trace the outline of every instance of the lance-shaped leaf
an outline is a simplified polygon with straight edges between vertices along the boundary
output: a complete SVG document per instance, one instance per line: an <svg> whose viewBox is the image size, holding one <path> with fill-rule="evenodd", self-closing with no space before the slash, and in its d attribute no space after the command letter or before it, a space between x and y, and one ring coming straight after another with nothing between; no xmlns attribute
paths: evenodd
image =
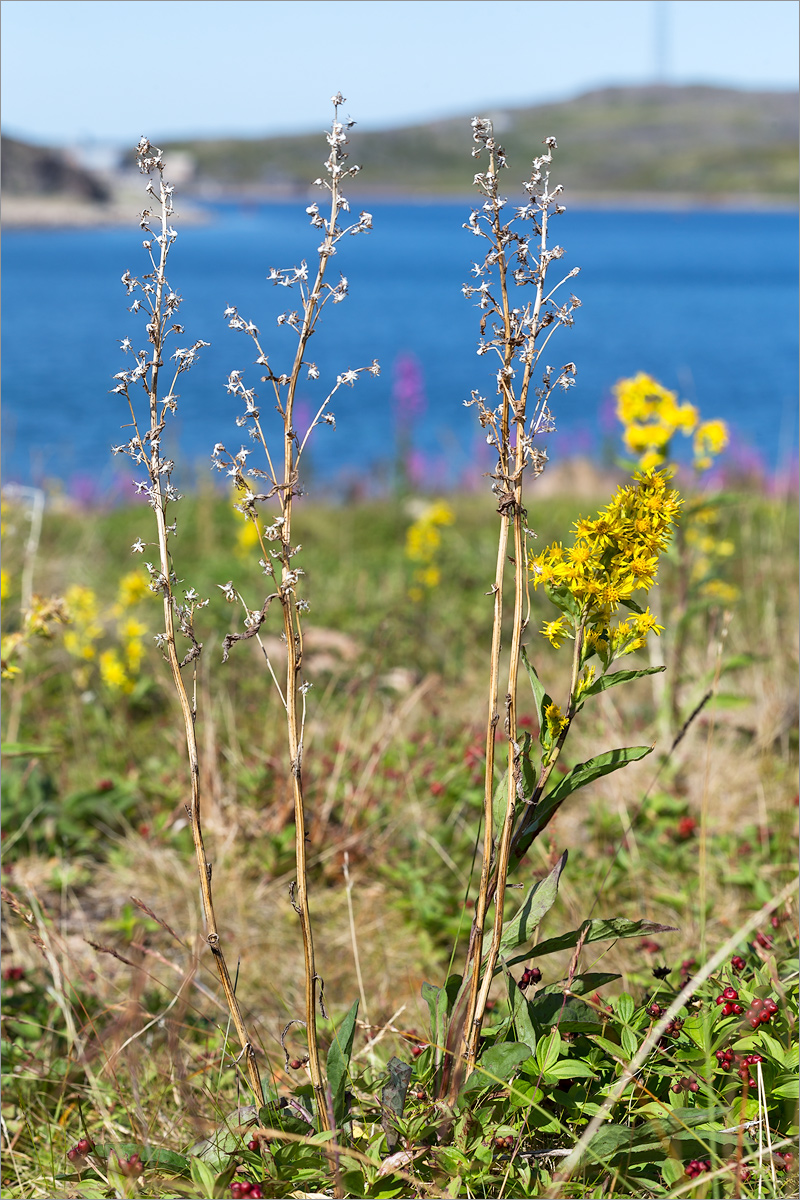
<svg viewBox="0 0 800 1200"><path fill-rule="evenodd" d="M612 750L596 756L584 763L578 764L559 780L547 795L546 800L549 805L559 805L572 793L597 779L644 757L652 752L654 746L639 746Z"/></svg>
<svg viewBox="0 0 800 1200"><path fill-rule="evenodd" d="M392 1119L393 1114L397 1119L402 1118L405 1100L409 1083L412 1073L412 1066L393 1056L387 1064L389 1080L381 1091L381 1100L384 1111L381 1122L385 1132L388 1151L393 1150L398 1140L399 1134L395 1123Z"/></svg>
<svg viewBox="0 0 800 1200"><path fill-rule="evenodd" d="M666 671L666 666L651 667L632 670L619 670L602 676L581 693L581 702L587 697L598 694L617 684Z"/></svg>
<svg viewBox="0 0 800 1200"><path fill-rule="evenodd" d="M332 1098L334 1120L337 1128L341 1127L346 1115L345 1094L354 1037L357 1012L359 1002L355 1001L335 1033L327 1055L327 1076Z"/></svg>
<svg viewBox="0 0 800 1200"><path fill-rule="evenodd" d="M586 921L579 929L539 943L526 952L507 961L506 965L510 967L528 959L574 948L582 937L584 945L595 941L647 936L652 934L675 931L676 927L669 926L645 920L633 921L623 918L616 918L605 920L597 919Z"/></svg>
<svg viewBox="0 0 800 1200"><path fill-rule="evenodd" d="M564 852L548 876L532 885L520 908L513 918L505 925L501 937L499 953L503 955L530 941L543 918L557 899L559 880L568 859L568 850Z"/></svg>
<svg viewBox="0 0 800 1200"><path fill-rule="evenodd" d="M652 752L653 746L624 748L605 752L584 763L578 764L553 787L539 802L535 807L530 807L520 823L512 843L512 854L517 861L523 857L533 841L546 827L564 801L571 793L595 780L647 755Z"/></svg>
<svg viewBox="0 0 800 1200"><path fill-rule="evenodd" d="M540 727L540 742L542 742L547 728L545 713L546 708L554 702L545 690L534 667L528 657L526 650L523 646L521 654L532 688Z"/></svg>

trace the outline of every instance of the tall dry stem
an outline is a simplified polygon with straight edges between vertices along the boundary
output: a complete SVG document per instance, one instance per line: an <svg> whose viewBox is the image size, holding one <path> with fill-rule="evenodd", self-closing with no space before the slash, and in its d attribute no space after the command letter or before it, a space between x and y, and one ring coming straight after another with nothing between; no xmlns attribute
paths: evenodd
<svg viewBox="0 0 800 1200"><path fill-rule="evenodd" d="M114 447L114 452L126 454L137 465L145 467L149 479L135 483L136 490L146 495L155 517L159 566L147 563L151 589L162 597L164 632L155 637L169 665L182 714L190 777L190 801L187 806L196 856L207 943L212 954L244 1058L247 1078L257 1100L263 1104L264 1096L253 1047L244 1022L221 943L212 897L212 866L206 855L202 830L199 761L196 731L196 667L202 648L194 633L194 611L206 605L192 588L184 592L183 603L176 596L178 581L173 566L169 540L176 530L176 524L167 525L167 508L181 498L170 480L175 463L162 455L161 444L168 412L175 413L178 397L174 389L179 376L193 365L204 342L173 352L176 367L167 393L162 395L160 377L167 364L166 342L170 335L183 334L184 328L174 320L182 298L170 288L166 274L168 254L177 235L168 222L173 214L173 188L165 182L162 154L143 137L137 149L140 171L148 176L157 173L158 194L149 178L146 190L158 208L155 221L149 208L141 212L140 223L152 269L138 281L127 270L121 279L129 296L137 293L130 311L144 311L150 349L133 350L129 337L122 341L121 348L137 360L134 368L117 373L115 392L124 395L129 405L132 436L127 444ZM140 383L147 397L147 425L140 421L132 389ZM181 659L176 645L178 632L190 643L188 651ZM138 538L131 549L143 553L147 544ZM192 665L192 683L188 687L183 671ZM158 233L151 227L160 219Z"/></svg>
<svg viewBox="0 0 800 1200"><path fill-rule="evenodd" d="M484 791L484 828L482 867L464 977L470 982L460 1048L467 1073L475 1066L481 1029L503 929L505 889L510 862L515 811L524 799L521 772L521 747L517 739L517 686L523 634L527 623L527 516L522 487L527 470L537 477L545 467L546 455L535 440L554 428L548 402L554 387L568 388L574 382L575 366L569 362L556 373L547 365L529 403L530 389L543 352L556 328L573 323L573 312L580 302L574 297L559 307L552 298L557 289L578 271L574 269L546 292L548 264L564 255L560 245L548 250L548 221L565 210L556 201L562 187L549 188L549 167L556 144L554 137L545 139L546 154L534 160L531 179L524 185L529 201L516 210L515 219L531 222L532 232L520 233L502 219L506 200L499 196L499 170L506 166L503 150L494 139L491 121L473 120L474 156L488 152L489 168L474 179L485 199L481 210L474 210L466 227L490 243L483 264L474 263L473 273L482 282L463 288L468 298L477 294L482 315L479 355L493 350L501 362L496 376L499 404L492 409L476 391L470 403L478 406L480 422L499 457L491 486L498 500L500 523L496 572L492 589L494 608L489 674ZM502 629L510 607L511 639L504 726L507 749L507 789L502 820L495 812L494 782ZM535 296L522 307L513 307L509 292L511 281L515 286L532 285ZM513 544L513 600L507 604L504 587L510 540ZM484 957L484 930L491 899L496 903L490 943Z"/></svg>
<svg viewBox="0 0 800 1200"><path fill-rule="evenodd" d="M345 168L347 131L355 123L339 121L339 109L345 99L339 94L333 97L334 117L327 140L331 150L325 165L328 178L315 181L329 193L329 217L322 217L316 204L307 207L312 226L323 231L316 274L310 286L307 263L291 268L271 269L268 279L277 286L299 289L302 310L280 313L277 324L294 330L298 340L290 372L276 374L261 343L259 329L230 306L225 313L231 326L252 338L257 353L256 364L266 369L261 381L270 385L283 427L283 461L271 453L254 390L244 387L241 370L231 372L227 390L245 400L245 413L236 423L249 426L250 437L264 453L264 468L247 467L248 449L231 456L220 442L214 449L214 463L231 478L242 497L236 507L253 525L262 556L260 566L274 587L258 609L251 609L232 583L221 585L228 601L241 603L245 613L243 633L225 637L225 658L234 642L257 637L285 711L291 788L294 802L296 864L296 880L292 888L292 904L300 919L305 971L305 1020L308 1048L308 1069L314 1091L320 1129L331 1129L317 1034L317 1009L322 997L322 982L317 970L309 902L306 851L306 812L303 777L304 736L307 693L311 685L303 676L304 650L302 616L309 604L296 593L303 572L294 560L301 547L293 544L294 499L302 494L299 469L312 429L323 423L336 426L330 403L341 387L353 384L363 371L378 374L378 363L340 373L303 437L295 428L295 399L302 370L306 367L306 379L317 380L321 372L306 357L307 347L326 304L344 301L349 287L343 275L335 285L325 282L329 261L337 252L337 244L345 235L366 232L371 228L371 214L363 212L351 226L339 226L339 214L350 210L340 188L344 179L357 173L358 167ZM280 604L286 652L285 681L283 688L258 633L274 600ZM277 498L278 513L269 525L260 524L258 506ZM263 480L267 490L253 491L251 479Z"/></svg>

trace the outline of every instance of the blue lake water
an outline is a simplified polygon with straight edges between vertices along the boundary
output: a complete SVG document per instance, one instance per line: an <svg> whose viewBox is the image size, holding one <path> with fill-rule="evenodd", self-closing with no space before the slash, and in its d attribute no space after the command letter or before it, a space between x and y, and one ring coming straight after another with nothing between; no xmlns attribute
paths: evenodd
<svg viewBox="0 0 800 1200"><path fill-rule="evenodd" d="M610 412L609 390L618 378L645 370L698 406L705 418L724 417L739 444L774 471L796 453L797 339L797 220L792 213L568 211L553 228L566 253L564 267L581 266L581 274L569 283L582 302L573 328L559 330L550 343L548 362L578 364L577 386L554 403L557 431L547 439L550 459L594 451L617 435ZM481 245L462 227L469 205L373 203L374 232L345 240L330 267L347 275L351 292L346 302L327 309L309 352L322 372L320 382L303 384L300 426L338 372L380 360L382 377L367 376L335 397L336 429L315 430L311 459L317 483L340 483L362 471L380 475L396 457L398 377L417 376L416 416L411 434L417 471L431 489L460 481L479 457L475 410L462 406L474 388L491 397L494 387L491 356L477 357L478 310L460 294ZM131 230L7 232L3 241L4 479L37 483L53 477L102 495L127 461L108 454L125 416L119 396L110 395L111 377L125 365L118 341L128 334L136 345L145 343L119 280L125 268L140 276L146 269L140 233ZM266 284L268 268L314 262L318 238L300 204L254 207L216 206L212 224L182 229L170 257L170 284L186 298L178 317L187 329L175 346L201 338L212 343L194 369L180 378L182 399L175 432L183 462L207 468L209 451L218 440L237 450L244 432L234 425L240 404L223 387L231 368L244 369L247 384L260 386L250 340L228 329L222 314L228 303L259 325L274 368L289 364L296 335L275 325L276 314L292 304L294 293Z"/></svg>

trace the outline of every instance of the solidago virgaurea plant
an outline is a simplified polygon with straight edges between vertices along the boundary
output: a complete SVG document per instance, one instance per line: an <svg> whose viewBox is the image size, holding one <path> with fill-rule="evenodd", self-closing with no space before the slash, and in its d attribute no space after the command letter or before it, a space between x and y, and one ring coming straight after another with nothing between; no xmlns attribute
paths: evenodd
<svg viewBox="0 0 800 1200"><path fill-rule="evenodd" d="M540 439L555 427L550 398L559 390L567 391L576 377L573 362L554 370L542 356L557 328L571 325L580 300L556 298L560 288L579 271L576 267L552 284L547 278L551 264L564 256L562 246L549 244L550 222L566 210L559 200L562 188L549 182L555 139L548 137L524 187L529 199L506 221L498 174L507 164L489 121L473 120L474 155L488 154L488 165L474 180L485 200L465 227L487 244L484 258L472 266L476 281L464 287L467 298L478 297L481 339L477 353L497 356L496 399L493 405L475 391L471 400L498 458L492 481L500 519L496 574L491 590L495 618L490 652L481 875L463 977L452 1010L438 1086L454 1100L465 1078L473 1077L481 1049L480 1034L493 977L525 956L507 957L531 937L537 924L554 900L566 853L543 885L533 885L516 917L505 923L506 878L569 794L594 779L649 753L651 746L610 750L574 768L553 785L553 773L574 719L587 699L608 687L650 673L650 669L611 672L614 660L643 646L649 632L660 632L656 618L633 597L651 588L681 503L665 472L643 472L595 518L579 521L571 548L554 545L536 556L529 555L530 517L523 483L540 475L548 461ZM530 582L545 592L559 612L541 630L554 647L569 639L574 643L569 694L560 705L548 694L522 644L529 620ZM529 673L539 714L539 753L535 756L530 733L518 734L517 691L521 660ZM501 713L499 678L503 622L510 624L509 667ZM498 727L505 746L506 769L500 789L495 786L495 746ZM493 901L494 913L486 947L485 924ZM513 584L505 588L509 561L513 566ZM528 288L527 299L516 300L520 288Z"/></svg>

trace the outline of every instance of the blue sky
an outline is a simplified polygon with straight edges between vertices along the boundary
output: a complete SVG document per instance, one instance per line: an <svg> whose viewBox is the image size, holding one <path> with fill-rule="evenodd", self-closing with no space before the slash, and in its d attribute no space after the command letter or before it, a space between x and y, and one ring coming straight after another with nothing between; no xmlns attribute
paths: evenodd
<svg viewBox="0 0 800 1200"><path fill-rule="evenodd" d="M41 142L65 144L91 140L130 144L145 130L156 140L171 136L280 133L317 129L328 121L328 96L341 88L348 100L348 111L365 127L372 128L570 96L596 86L650 82L661 72L670 83L696 82L747 88L792 88L797 86L798 3L791 0L518 0L2 0L2 102L4 131Z"/></svg>

